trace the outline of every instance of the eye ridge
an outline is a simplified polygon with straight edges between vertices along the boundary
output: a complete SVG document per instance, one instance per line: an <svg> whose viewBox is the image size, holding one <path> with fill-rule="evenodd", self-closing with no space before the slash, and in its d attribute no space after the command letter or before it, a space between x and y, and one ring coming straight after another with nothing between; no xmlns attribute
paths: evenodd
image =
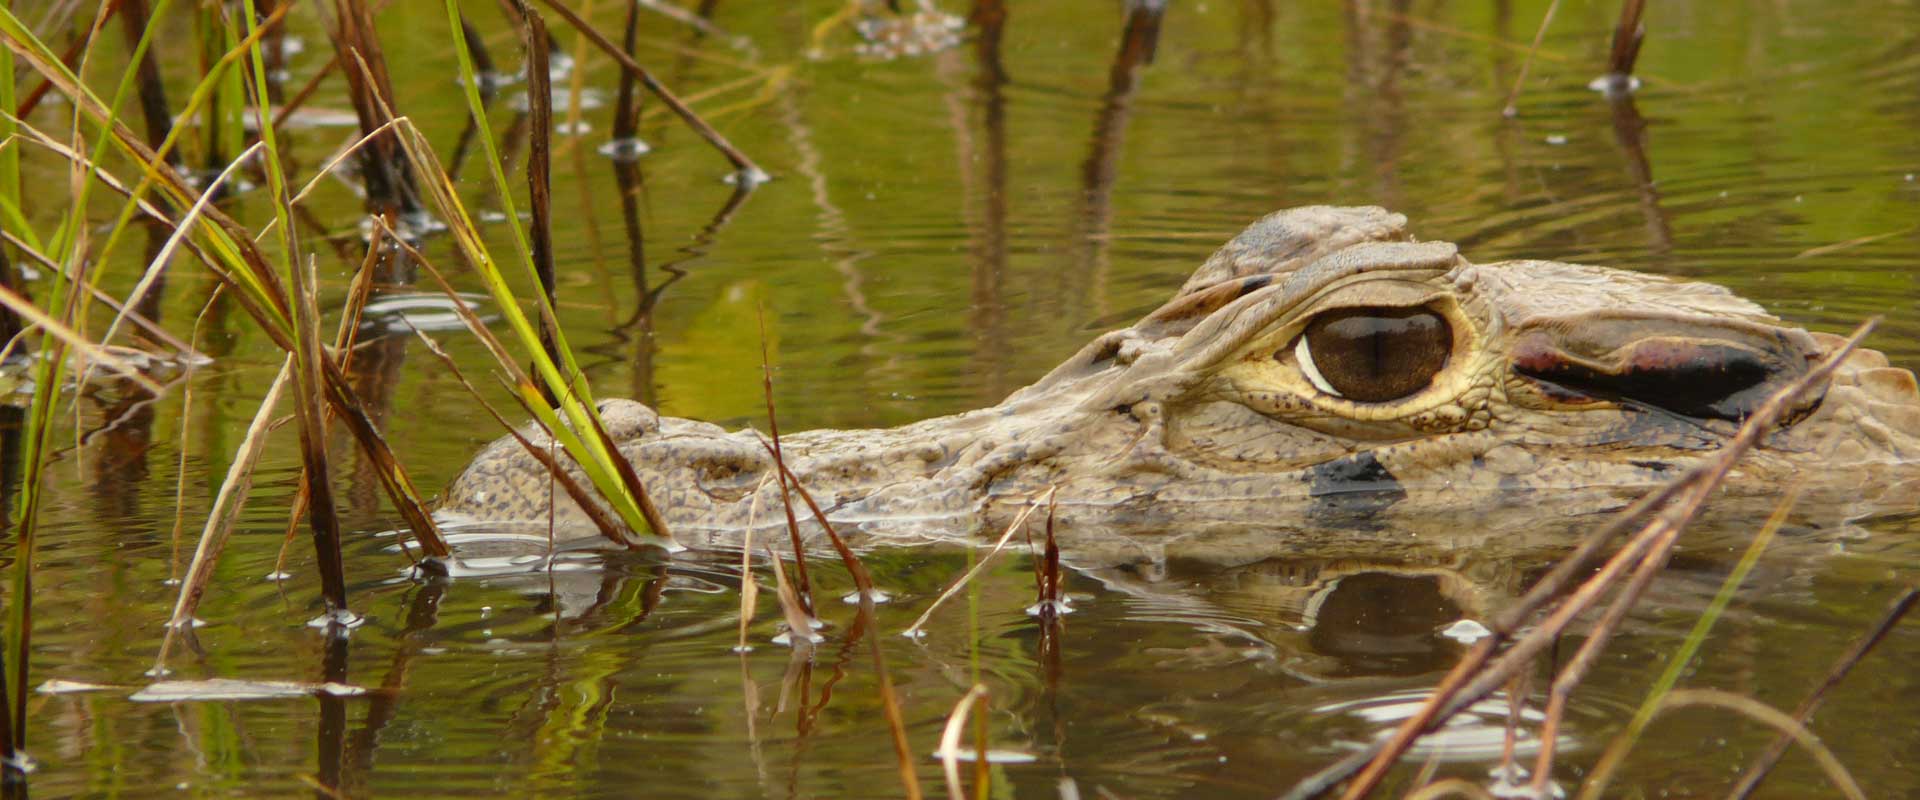
<svg viewBox="0 0 1920 800"><path fill-rule="evenodd" d="M1447 363L1452 349L1452 332L1443 315L1424 307L1361 307L1326 312L1313 318L1292 346L1295 362L1312 386L1327 394L1359 402L1387 402L1404 398L1427 388Z"/></svg>

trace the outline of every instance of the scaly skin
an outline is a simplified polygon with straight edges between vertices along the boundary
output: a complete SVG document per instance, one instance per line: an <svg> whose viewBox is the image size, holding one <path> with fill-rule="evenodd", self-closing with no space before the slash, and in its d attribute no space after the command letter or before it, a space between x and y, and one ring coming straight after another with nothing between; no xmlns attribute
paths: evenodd
<svg viewBox="0 0 1920 800"><path fill-rule="evenodd" d="M1838 339L1789 327L1724 288L1599 267L1539 261L1470 264L1449 243L1412 241L1402 216L1376 208L1308 207L1279 212L1254 223L1210 258L1170 302L1129 328L1103 334L1048 375L993 407L884 430L809 431L784 438L787 462L835 521L879 537L944 539L980 535L1053 487L1067 545L1120 558L1176 543L1198 553L1234 559L1253 543L1267 556L1277 539L1296 552L1350 549L1371 555L1421 538L1465 546L1540 534L1565 542L1567 525L1541 525L1543 502L1560 517L1615 507L1717 449L1744 412L1818 361ZM1912 373L1862 350L1744 461L1727 488L1730 498L1771 496L1795 476L1809 481L1807 507L1843 519L1911 504L1920 444L1920 396ZM771 463L755 433L659 416L637 402L603 402L607 425L683 545L725 545L746 527L784 524ZM1386 402L1358 402L1318 389L1292 349L1310 319L1338 308L1418 308L1444 317L1454 341L1444 365L1425 388ZM531 524L585 531L586 518L516 441L505 437L489 445L449 487L439 507L445 519L500 526Z"/></svg>

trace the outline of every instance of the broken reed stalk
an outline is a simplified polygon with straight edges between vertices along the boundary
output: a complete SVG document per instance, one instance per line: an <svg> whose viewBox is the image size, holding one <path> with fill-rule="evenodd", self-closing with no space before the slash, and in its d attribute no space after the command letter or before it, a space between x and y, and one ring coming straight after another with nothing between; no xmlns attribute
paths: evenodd
<svg viewBox="0 0 1920 800"><path fill-rule="evenodd" d="M755 488L749 506L749 517L743 532L740 567L741 584L737 643L734 652L744 654L752 649L748 639L750 627L756 611L759 587L753 573L751 559L752 555L753 535L761 505L761 494L771 476L764 476Z"/></svg>
<svg viewBox="0 0 1920 800"><path fill-rule="evenodd" d="M791 496L791 487L784 468L776 471L780 486L791 546L796 556L798 594L809 617L818 618L805 561L805 551ZM784 458L777 418L763 309L757 312L762 359L763 389L767 406L772 443L772 455L777 463L784 464Z"/></svg>
<svg viewBox="0 0 1920 800"><path fill-rule="evenodd" d="M1643 18L1646 7L1646 0L1623 0L1620 18L1614 30L1608 62L1608 80L1624 88L1631 79L1646 31Z"/></svg>
<svg viewBox="0 0 1920 800"><path fill-rule="evenodd" d="M1823 702L1827 693L1844 679L1855 665L1866 657L1906 615L1920 598L1920 588L1909 587L1892 601L1881 617L1832 667L1825 678L1798 706L1792 716L1795 726L1803 727ZM1751 795L1765 779L1793 739L1791 732L1783 731L1762 753L1728 794L1729 800L1743 800Z"/></svg>
<svg viewBox="0 0 1920 800"><path fill-rule="evenodd" d="M550 67L549 34L542 17L522 0L512 0L521 22L521 36L528 53L527 73L530 120L529 150L526 165L530 213L529 234L532 264L541 289L550 305L555 302L556 280L552 253L550 161L552 126L552 93ZM551 360L560 361L554 330L558 322L551 316L542 315L540 330L540 344Z"/></svg>
<svg viewBox="0 0 1920 800"><path fill-rule="evenodd" d="M326 419L323 411L328 391L322 382L320 363L332 361L322 350L317 281L317 260L310 256L303 267L296 232L293 226L292 195L285 176L276 132L272 129L264 54L256 35L248 51L248 88L256 118L276 227L280 259L292 291L294 342L295 404L308 500L308 515L322 591L330 622L340 622L348 612L341 530L332 490ZM241 13L249 34L262 32L254 0L242 0Z"/></svg>
<svg viewBox="0 0 1920 800"><path fill-rule="evenodd" d="M801 606L797 595L787 575L784 563L770 547L762 545L775 577L778 604L789 630L789 643L797 654L805 648L810 648L822 638L813 631L811 615Z"/></svg>
<svg viewBox="0 0 1920 800"><path fill-rule="evenodd" d="M1552 0L1545 12L1534 38L1523 59L1514 83L1503 107L1502 114L1509 119L1518 116L1517 102L1533 61L1543 42L1546 32L1559 8L1560 0Z"/></svg>
<svg viewBox="0 0 1920 800"><path fill-rule="evenodd" d="M1060 554L1055 535L1055 492L1050 491L1047 500L1048 511L1045 527L1045 538L1043 556L1037 567L1036 607L1039 616L1043 623L1055 622L1063 609L1061 605L1061 589Z"/></svg>
<svg viewBox="0 0 1920 800"><path fill-rule="evenodd" d="M920 800L921 794L913 754L906 735L904 719L882 651L874 600L876 592L870 574L861 561L845 543L809 492L788 468L779 445L776 410L773 399L771 369L766 360L766 340L762 316L763 379L765 386L769 424L775 438L771 443L762 438L761 443L773 460L782 485L795 548L796 564L805 565L805 551L800 545L797 525L792 522L791 498L784 491L788 485L797 491L809 510L822 527L855 584L858 601L858 628L871 630L867 639L878 682L884 712L892 738L903 788L910 800ZM811 633L810 627L793 630L796 636Z"/></svg>
<svg viewBox="0 0 1920 800"><path fill-rule="evenodd" d="M1016 531L1022 530L1027 519L1039 508L1039 504L1028 504L1007 527L992 549L969 570L951 583L901 635L918 639L924 626L938 608L985 569L994 557L1004 548ZM1048 496L1049 503L1056 488L1050 486Z"/></svg>
<svg viewBox="0 0 1920 800"><path fill-rule="evenodd" d="M293 375L293 357L288 354L251 421L219 488L186 574L183 578L152 670L156 678L168 672L165 665L176 634L191 627L198 606L213 575L215 565L229 538L251 488L253 472L266 443L276 407L283 391Z"/></svg>
<svg viewBox="0 0 1920 800"><path fill-rule="evenodd" d="M918 800L921 796L913 754L906 735L904 719L881 648L874 602L875 589L870 575L864 565L845 543L808 491L788 468L771 444L762 439L762 445L775 460L776 468L798 493L822 528L846 567L856 586L860 621L874 632L868 639L870 653L877 675L883 708L892 737L901 779L908 798ZM796 561L804 560L804 552L797 554Z"/></svg>
<svg viewBox="0 0 1920 800"><path fill-rule="evenodd" d="M750 186L765 182L770 176L683 102L670 90L653 77L645 68L606 38L560 0L539 0L543 5L564 19L597 47L610 56L677 115L691 128L725 157L737 172L739 185Z"/></svg>
<svg viewBox="0 0 1920 800"><path fill-rule="evenodd" d="M990 691L985 685L975 683L956 704L944 727L937 756L941 759L949 800L965 800L958 763L960 752L959 743L969 717L974 715L974 706L979 705L983 713L990 702ZM974 759L976 763L985 763L985 749L976 741ZM976 795L983 797L987 796L988 785L976 783Z"/></svg>
<svg viewBox="0 0 1920 800"><path fill-rule="evenodd" d="M1716 453L1673 481L1630 505L1564 557L1520 599L1490 619L1490 635L1479 641L1441 681L1427 700L1388 737L1300 781L1285 798L1316 797L1351 778L1343 797L1354 800L1371 792L1412 743L1465 707L1491 693L1543 651L1632 566L1645 558L1664 559L1665 552L1655 550L1657 541L1672 546L1669 528L1681 528L1697 514L1707 495L1716 489L1736 463L1775 425L1796 397L1828 379L1876 323L1869 319L1816 366L1763 401ZM1664 511L1643 526L1599 571L1586 578L1589 563L1649 512L1664 507ZM1514 638L1534 614L1571 591L1546 619L1521 638ZM1495 652L1511 641L1513 646L1500 653Z"/></svg>

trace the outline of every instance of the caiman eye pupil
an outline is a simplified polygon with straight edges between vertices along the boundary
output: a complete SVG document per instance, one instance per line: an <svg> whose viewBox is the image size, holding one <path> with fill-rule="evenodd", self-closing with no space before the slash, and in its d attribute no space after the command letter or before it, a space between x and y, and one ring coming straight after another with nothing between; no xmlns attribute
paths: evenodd
<svg viewBox="0 0 1920 800"><path fill-rule="evenodd" d="M1440 315L1426 308L1350 308L1321 314L1310 322L1295 348L1300 365L1318 389L1360 402L1382 402L1402 398L1426 388L1446 364L1453 344L1449 326Z"/></svg>

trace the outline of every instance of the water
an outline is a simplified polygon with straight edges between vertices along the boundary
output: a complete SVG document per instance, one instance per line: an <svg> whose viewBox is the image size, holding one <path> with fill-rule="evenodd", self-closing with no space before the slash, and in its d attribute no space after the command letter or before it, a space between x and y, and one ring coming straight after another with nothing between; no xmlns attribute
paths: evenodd
<svg viewBox="0 0 1920 800"><path fill-rule="evenodd" d="M645 271L636 277L617 170L601 153L612 104L583 112L587 133L555 138L561 313L598 390L733 427L762 416L756 312L763 304L787 428L884 426L980 406L1037 377L1091 337L1154 308L1221 242L1253 218L1289 204L1378 203L1406 213L1420 236L1454 240L1475 261L1524 256L1595 262L1720 282L1809 328L1842 333L1872 313L1886 318L1869 344L1920 367L1914 282L1920 251L1920 11L1868 2L1657 5L1631 106L1586 89L1604 62L1612 5L1568 4L1551 29L1510 120L1499 115L1545 3L1243 3L1178 4L1168 11L1150 64L1114 70L1125 21L1106 4L1015 5L993 49L980 44L885 61L860 54L844 29L813 59L808 32L832 6L718 4L719 38L647 17L642 58L777 177L734 204L721 159L650 105L635 208ZM320 612L310 546L296 535L281 581L273 581L299 462L290 427L276 434L192 639L175 645L169 681L244 680L255 699L140 703L181 574L218 483L279 359L236 310L217 304L199 333L214 361L152 405L87 397L53 467L36 601L34 678L99 686L36 696L29 713L39 795L290 794L324 783L349 794L850 797L894 794L897 779L864 640L850 641L853 607L823 602L827 639L806 658L771 642L779 614L764 591L747 654L735 654L739 577L731 556L560 560L551 572L419 582L382 532L397 524L364 462L337 464L353 604L366 622L334 644L304 624ZM1232 568L1177 561L1069 573L1074 611L1054 638L1033 619L1031 563L1005 555L972 590L939 610L920 641L897 636L970 561L960 550L874 551L867 563L894 601L878 607L881 638L929 791L939 792L934 751L947 713L976 680L989 686L994 782L1020 797L1052 797L1065 777L1085 796L1267 798L1381 731L1465 649L1439 631L1498 606L1545 566L1444 552L1395 561L1275 559ZM1915 572L1912 525L1894 520L1845 531L1790 530L1750 578L1682 685L1727 689L1790 709ZM1573 784L1634 708L1738 557L1738 535L1688 544L1572 701L1559 780ZM496 431L442 366L402 335L363 349L356 372L396 450L422 486L441 486ZM1874 797L1920 793L1920 736L1910 718L1920 631L1909 623L1836 690L1813 727ZM1614 784L1623 793L1721 794L1771 734L1716 711L1688 709L1661 718ZM464 119L437 4L396 3L380 18L401 107L448 154ZM324 181L312 201L328 309L342 300L357 235L358 201L344 184ZM1414 757L1479 782L1496 764L1506 703L1497 701ZM383 319L413 318L482 378L485 353L430 301L396 291ZM183 336L212 291L205 272L181 271L167 282L159 316ZM1810 759L1791 754L1767 786L1778 797L1829 793ZM303 176L349 138L338 128L290 132ZM617 79L603 58L575 65L590 98L610 99ZM486 10L474 12L504 64L513 64L512 35ZM853 591L842 570L816 565L823 599ZM462 186L475 208L495 208L480 168ZM325 58L311 49L289 63L300 80ZM337 80L315 98L319 108L347 106ZM234 213L258 226L270 215L244 197ZM302 11L295 29L309 43L327 38ZM437 262L455 264L445 237L425 241ZM495 108L496 131L514 125L511 96Z"/></svg>

